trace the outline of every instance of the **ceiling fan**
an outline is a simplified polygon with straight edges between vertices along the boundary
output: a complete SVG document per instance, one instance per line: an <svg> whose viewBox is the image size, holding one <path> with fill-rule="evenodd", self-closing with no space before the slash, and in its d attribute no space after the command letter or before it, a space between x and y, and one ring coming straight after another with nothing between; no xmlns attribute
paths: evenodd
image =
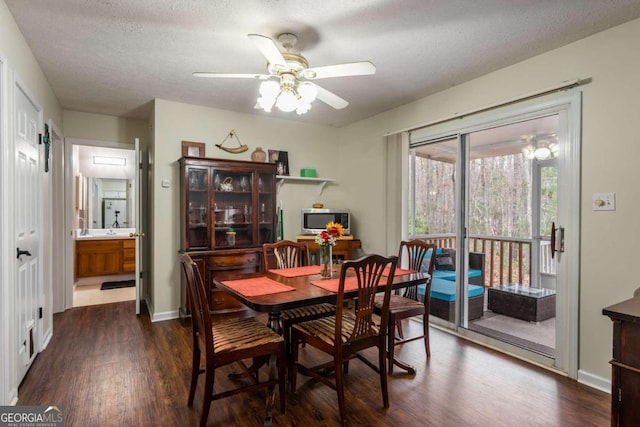
<svg viewBox="0 0 640 427"><path fill-rule="evenodd" d="M311 104L316 98L336 109L343 109L348 105L348 101L312 82L319 79L350 76L371 75L376 73L376 66L368 61L333 65L310 68L307 59L300 54L291 52L297 42L297 36L290 33L283 33L278 36L278 40L286 51L281 53L274 41L268 37L256 34L248 34L250 39L267 60L267 74L234 74L210 72L194 72L193 76L216 78L241 78L263 80L260 86L260 96L255 107L270 112L273 105L284 111L295 111L299 114L304 114L311 108Z"/></svg>

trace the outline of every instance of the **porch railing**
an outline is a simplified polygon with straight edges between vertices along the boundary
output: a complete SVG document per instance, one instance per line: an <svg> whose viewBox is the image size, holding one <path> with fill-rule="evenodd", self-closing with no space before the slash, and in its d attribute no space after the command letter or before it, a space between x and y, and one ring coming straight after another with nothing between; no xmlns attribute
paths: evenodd
<svg viewBox="0 0 640 427"><path fill-rule="evenodd" d="M485 254L484 278L486 287L491 287L495 285L510 283L531 284L531 239L512 238L499 236L490 236L472 235L469 239L469 252L479 252ZM456 239L454 235L448 234L429 234L415 237L430 243L435 243L438 247L449 248L456 248ZM542 242L540 249L541 273L555 275L555 265L549 257L549 242Z"/></svg>

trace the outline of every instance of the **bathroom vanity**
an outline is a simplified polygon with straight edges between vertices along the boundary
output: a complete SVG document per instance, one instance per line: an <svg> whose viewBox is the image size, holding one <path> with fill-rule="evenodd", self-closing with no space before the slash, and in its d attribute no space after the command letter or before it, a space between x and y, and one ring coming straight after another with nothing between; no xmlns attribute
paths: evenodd
<svg viewBox="0 0 640 427"><path fill-rule="evenodd" d="M86 277L120 274L128 274L135 273L135 238L121 235L90 235L79 237L75 240L75 279Z"/></svg>

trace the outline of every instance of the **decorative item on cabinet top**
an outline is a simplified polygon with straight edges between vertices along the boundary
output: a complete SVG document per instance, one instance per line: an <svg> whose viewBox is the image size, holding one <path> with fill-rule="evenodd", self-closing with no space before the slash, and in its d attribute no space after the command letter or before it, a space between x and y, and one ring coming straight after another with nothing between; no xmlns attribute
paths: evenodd
<svg viewBox="0 0 640 427"><path fill-rule="evenodd" d="M281 176L289 176L289 167L288 152L284 151L273 150L269 149L269 163L276 163L277 167L277 174Z"/></svg>
<svg viewBox="0 0 640 427"><path fill-rule="evenodd" d="M182 155L192 157L205 157L205 143L196 142L188 141L182 141Z"/></svg>
<svg viewBox="0 0 640 427"><path fill-rule="evenodd" d="M255 162L260 162L262 163L266 161L267 154L263 151L262 147L256 147L256 149L252 152L251 156L251 160Z"/></svg>
<svg viewBox="0 0 640 427"><path fill-rule="evenodd" d="M241 143L237 135L233 129L229 133L220 144L215 144L215 146L222 150L230 153L237 154L244 152L248 150L248 146ZM224 147L225 142L234 140L234 137L239 147Z"/></svg>

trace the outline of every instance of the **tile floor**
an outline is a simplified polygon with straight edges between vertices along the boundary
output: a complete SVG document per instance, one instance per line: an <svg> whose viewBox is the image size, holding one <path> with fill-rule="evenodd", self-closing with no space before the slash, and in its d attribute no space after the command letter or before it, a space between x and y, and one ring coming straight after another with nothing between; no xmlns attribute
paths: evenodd
<svg viewBox="0 0 640 427"><path fill-rule="evenodd" d="M97 278L89 284L85 282L80 285L76 283L74 286L73 299L73 307L78 307L126 301L135 299L136 287L121 288L105 290L100 290L101 282L111 280L106 278Z"/></svg>

